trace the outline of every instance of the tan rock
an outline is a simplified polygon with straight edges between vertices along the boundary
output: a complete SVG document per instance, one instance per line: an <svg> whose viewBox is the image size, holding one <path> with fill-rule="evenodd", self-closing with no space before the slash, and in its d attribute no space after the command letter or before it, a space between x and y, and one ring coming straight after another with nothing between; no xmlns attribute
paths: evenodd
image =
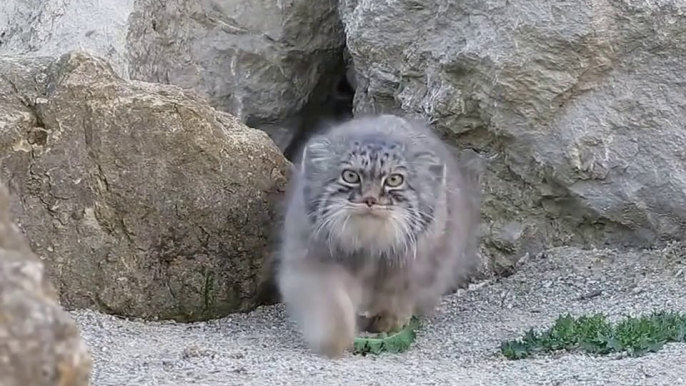
<svg viewBox="0 0 686 386"><path fill-rule="evenodd" d="M34 251L43 258L66 308L87 307L120 315L181 320L208 319L257 306L263 261L269 252L275 212L274 202L282 193L289 164L265 133L245 126L228 114L216 111L202 98L174 86L125 81L102 59L81 53L70 53L55 61L47 59L0 60L0 73L7 74L0 86L0 170L17 198L12 206L14 216L25 231Z"/></svg>
<svg viewBox="0 0 686 386"><path fill-rule="evenodd" d="M5 186L0 184L0 386L87 386L92 365L90 355L80 335L80 331L72 319L58 304L56 293L45 272L43 264L31 251L18 229L11 221L9 215L9 194Z"/></svg>

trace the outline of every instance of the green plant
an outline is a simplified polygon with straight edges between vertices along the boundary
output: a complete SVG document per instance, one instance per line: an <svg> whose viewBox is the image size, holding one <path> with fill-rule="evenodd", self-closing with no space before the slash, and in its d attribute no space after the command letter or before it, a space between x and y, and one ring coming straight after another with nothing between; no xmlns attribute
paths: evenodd
<svg viewBox="0 0 686 386"><path fill-rule="evenodd" d="M376 336L367 338L359 337L355 338L352 352L359 355L374 354L380 354L384 352L393 353L400 353L409 349L416 336L416 330L419 326L419 320L414 316L407 325L401 330L389 336L383 333Z"/></svg>
<svg viewBox="0 0 686 386"><path fill-rule="evenodd" d="M549 330L538 332L531 329L521 338L501 343L501 353L509 359L522 359L540 352L551 352L563 350L569 351L582 350L592 354L602 355L614 352L626 352L634 357L659 350L665 343L674 342L686 342L686 315L680 313L659 311L648 315L637 317L626 317L615 325L608 322L605 316L600 314L575 318L570 315L560 316Z"/></svg>

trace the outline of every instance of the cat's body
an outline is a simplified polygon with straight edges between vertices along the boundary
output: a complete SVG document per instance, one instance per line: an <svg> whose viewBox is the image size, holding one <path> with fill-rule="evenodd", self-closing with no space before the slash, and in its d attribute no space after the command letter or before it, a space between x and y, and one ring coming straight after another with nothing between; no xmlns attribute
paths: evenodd
<svg viewBox="0 0 686 386"><path fill-rule="evenodd" d="M403 326L413 314L420 316L430 314L438 304L442 295L476 266L476 235L479 219L477 191L463 175L449 149L426 127L417 122L389 115L354 119L308 141L290 188L279 253L278 286L289 311L299 324L312 349L334 357L350 346L358 329L358 315L367 314L370 321L369 330L379 332L392 330Z"/></svg>

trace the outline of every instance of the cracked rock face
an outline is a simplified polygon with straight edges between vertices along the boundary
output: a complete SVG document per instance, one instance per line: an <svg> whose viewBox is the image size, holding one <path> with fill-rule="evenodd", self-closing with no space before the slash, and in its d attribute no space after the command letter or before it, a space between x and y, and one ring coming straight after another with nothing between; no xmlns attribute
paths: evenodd
<svg viewBox="0 0 686 386"><path fill-rule="evenodd" d="M262 266L270 248L276 201L285 186L289 164L265 133L245 126L228 114L216 111L203 99L174 86L125 81L116 75L104 60L81 53L70 53L57 60L42 58L16 60L0 58L0 171L13 193L12 213L32 244L33 250L43 259L66 308L87 307L119 315L187 321L212 318L253 308L258 302Z"/></svg>
<svg viewBox="0 0 686 386"><path fill-rule="evenodd" d="M284 129L282 121L297 114L311 98L317 98L335 86L327 76L344 70L339 69L345 40L335 0L322 0L314 2L307 0L201 0L2 0L0 4L0 55L59 56L69 51L85 49L106 59L120 76L143 81L170 84L192 89L208 97L213 107L230 113L254 127L269 123L277 126L263 126L277 139Z"/></svg>
<svg viewBox="0 0 686 386"><path fill-rule="evenodd" d="M544 247L563 244L645 246L668 239L681 239L686 232L686 135L683 125L686 115L686 84L682 80L686 71L686 6L683 2L665 1L638 2L585 0L561 2L535 1L471 0L456 2L420 0L379 1L341 0L340 9L346 30L348 47L357 72L356 114L372 111L398 111L431 119L440 133L461 148L476 149L488 164L483 180L484 245L497 271L528 252L533 253Z"/></svg>
<svg viewBox="0 0 686 386"><path fill-rule="evenodd" d="M34 255L18 229L10 220L9 205L10 200L7 188L0 182L0 383L4 386L88 386L92 362L88 349L80 336L80 331L68 313L63 310L59 304L55 290L45 271L43 263Z"/></svg>

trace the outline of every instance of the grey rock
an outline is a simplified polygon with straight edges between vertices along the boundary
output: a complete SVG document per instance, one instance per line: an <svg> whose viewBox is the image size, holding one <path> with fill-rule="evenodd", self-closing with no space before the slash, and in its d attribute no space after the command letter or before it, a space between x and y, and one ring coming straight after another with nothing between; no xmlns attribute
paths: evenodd
<svg viewBox="0 0 686 386"><path fill-rule="evenodd" d="M206 100L180 87L122 80L103 59L75 51L58 59L0 59L0 172L13 192L12 213L38 255L43 259L66 308L89 308L120 315L151 319L200 320L252 309L258 304L265 278L262 264L271 252L271 226L276 216L275 204L284 190L290 165L265 132L246 127L234 117L211 108Z"/></svg>
<svg viewBox="0 0 686 386"><path fill-rule="evenodd" d="M229 112L250 124L284 119L303 108L324 75L341 62L344 43L343 29L337 13L337 2L333 0L312 2L307 0L289 0L276 2L267 0L197 1L178 0L169 2L137 0L131 15L128 33L128 46L131 57L131 76L136 79L202 89L219 109Z"/></svg>
<svg viewBox="0 0 686 386"><path fill-rule="evenodd" d="M128 20L134 6L134 0L3 0L0 4L0 55L21 55L39 57L49 56L58 57L67 52L74 50L86 50L96 53L106 59L120 76L129 79L129 63L127 43Z"/></svg>
<svg viewBox="0 0 686 386"><path fill-rule="evenodd" d="M485 224L484 249L497 271L527 253L533 254L547 246L569 244L593 246L609 243L617 247L638 247L684 237L686 229L686 136L682 123L686 117L686 84L681 80L686 70L686 3L670 1L545 1L469 0L457 2L417 0L382 2L362 0L341 0L340 7L356 72L355 113L359 114L384 111L420 116L434 122L435 129L460 149L475 149L488 164L481 183L485 194L482 211Z"/></svg>
<svg viewBox="0 0 686 386"><path fill-rule="evenodd" d="M232 114L251 126L263 126L278 139L281 130L293 131L286 121L293 118L311 101L315 103L329 94L344 71L342 58L345 39L335 0L311 1L304 0L266 1L231 0L227 1L206 0L200 1L178 0L169 1L137 0L5 0L0 3L0 55L58 56L73 50L87 50L105 58L122 78L177 85L194 90L208 97L214 107Z"/></svg>
<svg viewBox="0 0 686 386"><path fill-rule="evenodd" d="M80 330L69 314L63 310L59 304L55 290L45 271L43 263L34 255L17 227L12 223L9 213L9 192L4 185L0 183L0 384L4 386L88 386L92 363L90 354L80 335Z"/></svg>

